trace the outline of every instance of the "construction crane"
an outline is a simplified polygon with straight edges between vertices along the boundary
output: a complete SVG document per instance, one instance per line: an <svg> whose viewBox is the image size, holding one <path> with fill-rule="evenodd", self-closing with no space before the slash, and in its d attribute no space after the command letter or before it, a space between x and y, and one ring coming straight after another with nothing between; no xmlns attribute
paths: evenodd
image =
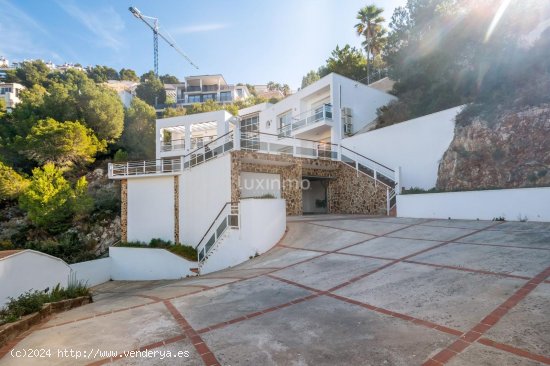
<svg viewBox="0 0 550 366"><path fill-rule="evenodd" d="M164 40L182 56L194 67L198 70L198 66L193 63L190 58L177 47L174 40L170 40L160 32L159 33L158 18L147 16L142 14L137 8L133 7L129 7L129 11L137 18L141 20L153 31L154 41L154 71L156 76L158 77L158 38L159 36ZM152 24L147 20L152 20L154 24Z"/></svg>

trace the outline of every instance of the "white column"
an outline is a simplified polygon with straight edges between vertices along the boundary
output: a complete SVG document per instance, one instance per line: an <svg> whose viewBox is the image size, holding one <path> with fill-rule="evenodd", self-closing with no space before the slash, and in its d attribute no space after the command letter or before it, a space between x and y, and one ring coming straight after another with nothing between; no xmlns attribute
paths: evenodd
<svg viewBox="0 0 550 366"><path fill-rule="evenodd" d="M395 190L396 194L401 194L401 181L402 177L401 176L402 174L400 165L395 168L394 175L394 180L396 184L395 186Z"/></svg>
<svg viewBox="0 0 550 366"><path fill-rule="evenodd" d="M190 124L188 123L186 123L185 128L185 138L184 136L185 143L185 151L188 152L191 150L191 131Z"/></svg>

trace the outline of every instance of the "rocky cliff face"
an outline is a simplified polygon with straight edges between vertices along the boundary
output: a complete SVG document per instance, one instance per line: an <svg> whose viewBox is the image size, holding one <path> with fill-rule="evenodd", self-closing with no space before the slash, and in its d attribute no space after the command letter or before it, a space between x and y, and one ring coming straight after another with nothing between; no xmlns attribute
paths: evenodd
<svg viewBox="0 0 550 366"><path fill-rule="evenodd" d="M438 175L437 188L443 190L461 190L485 188L513 188L535 186L550 186L550 105L545 105L538 107L532 107L517 111L503 113L492 122L476 117L467 125L456 124L454 138L440 163Z"/></svg>

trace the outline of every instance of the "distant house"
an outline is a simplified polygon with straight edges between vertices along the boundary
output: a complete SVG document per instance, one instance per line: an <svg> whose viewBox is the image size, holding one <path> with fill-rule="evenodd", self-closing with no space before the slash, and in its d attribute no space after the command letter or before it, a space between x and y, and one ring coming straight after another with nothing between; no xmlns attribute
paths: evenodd
<svg viewBox="0 0 550 366"><path fill-rule="evenodd" d="M104 85L111 89L116 91L125 107L129 107L135 94L136 87L140 84L138 82L126 81L112 80L108 80Z"/></svg>
<svg viewBox="0 0 550 366"><path fill-rule="evenodd" d="M189 76L185 78L185 82L178 84L165 84L165 88L167 95L173 97L178 105L182 106L191 105L197 103L203 103L209 100L224 104L247 99L251 95L247 87L243 85L229 85L221 74L207 75Z"/></svg>
<svg viewBox="0 0 550 366"><path fill-rule="evenodd" d="M0 83L0 98L4 98L6 109L10 112L20 101L19 95L21 91L25 89L25 87L18 83Z"/></svg>

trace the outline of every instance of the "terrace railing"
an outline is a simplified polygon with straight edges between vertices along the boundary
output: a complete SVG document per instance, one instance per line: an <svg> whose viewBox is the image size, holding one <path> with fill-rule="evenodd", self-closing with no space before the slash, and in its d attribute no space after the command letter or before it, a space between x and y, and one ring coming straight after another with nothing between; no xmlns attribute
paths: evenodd
<svg viewBox="0 0 550 366"><path fill-rule="evenodd" d="M325 120L332 121L332 106L329 104L325 104L322 106L306 112L302 113L296 117L292 118L289 122L283 125L279 128L279 137L287 137L291 136L292 132L300 128Z"/></svg>
<svg viewBox="0 0 550 366"><path fill-rule="evenodd" d="M180 150L184 150L185 148L185 139L174 139L176 140L167 141L162 143L161 146L161 152L166 152Z"/></svg>
<svg viewBox="0 0 550 366"><path fill-rule="evenodd" d="M338 145L326 142L288 137L281 137L279 135L257 132L242 132L240 145L242 150L257 151L270 154L280 154L308 158L338 160Z"/></svg>
<svg viewBox="0 0 550 366"><path fill-rule="evenodd" d="M170 158L142 161L135 161L123 163L110 163L108 169L109 178L129 176L137 176L155 174L170 174L180 172L182 171L182 163L181 158L177 157L178 158Z"/></svg>

